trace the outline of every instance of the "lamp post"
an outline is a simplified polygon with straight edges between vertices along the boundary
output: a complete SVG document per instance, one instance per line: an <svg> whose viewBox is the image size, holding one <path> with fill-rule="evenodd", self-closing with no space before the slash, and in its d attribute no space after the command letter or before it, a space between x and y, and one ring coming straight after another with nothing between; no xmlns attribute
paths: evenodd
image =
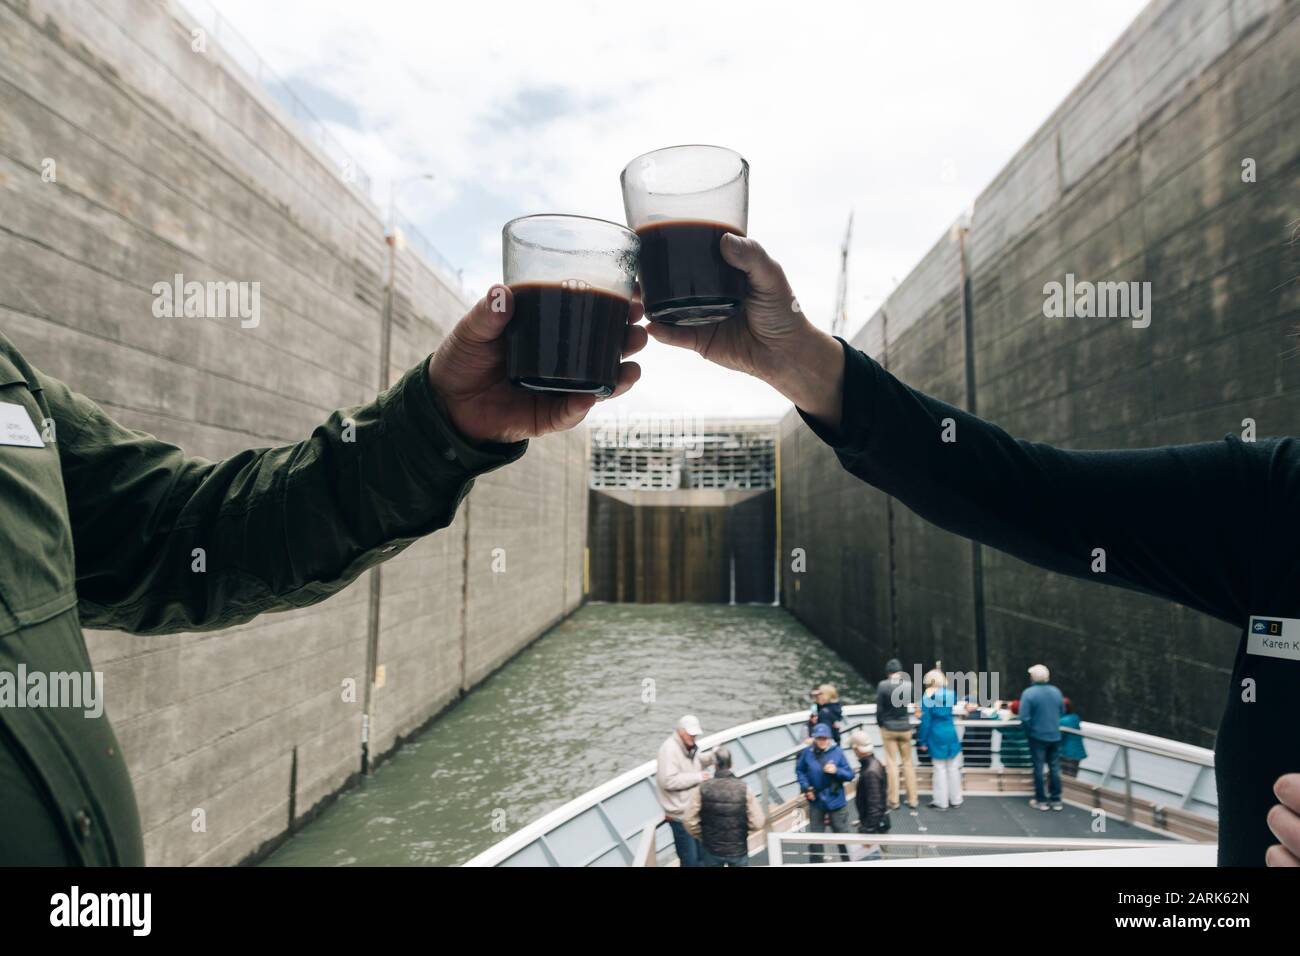
<svg viewBox="0 0 1300 956"><path fill-rule="evenodd" d="M402 187L416 181L433 181L436 177L431 173L423 173L390 182L386 237L385 240L388 246L388 262L383 319L381 327L380 358L380 366L378 384L380 391L387 389L389 385L391 342L391 333L395 294L395 269L397 246L396 201L399 192Z"/></svg>
<svg viewBox="0 0 1300 956"><path fill-rule="evenodd" d="M395 293L395 269L397 245L396 198L401 187L417 180L432 180L436 177L431 173L425 173L390 182L386 237L388 247L388 264L381 332L378 384L380 393L389 387L392 325ZM361 772L368 775L371 769L369 744L372 719L372 702L377 676L382 584L382 565L370 569L366 672L367 676L364 687Z"/></svg>

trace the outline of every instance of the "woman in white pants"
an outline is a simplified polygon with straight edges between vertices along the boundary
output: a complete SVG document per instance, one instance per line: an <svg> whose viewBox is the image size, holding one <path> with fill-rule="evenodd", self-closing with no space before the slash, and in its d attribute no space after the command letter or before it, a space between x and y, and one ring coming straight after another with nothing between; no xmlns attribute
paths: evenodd
<svg viewBox="0 0 1300 956"><path fill-rule="evenodd" d="M953 720L953 710L957 702L955 694L947 685L946 676L938 669L928 672L924 679L924 692L921 703L921 720L917 740L920 750L929 754L933 768L931 808L941 811L961 806L963 799L961 785L961 745Z"/></svg>

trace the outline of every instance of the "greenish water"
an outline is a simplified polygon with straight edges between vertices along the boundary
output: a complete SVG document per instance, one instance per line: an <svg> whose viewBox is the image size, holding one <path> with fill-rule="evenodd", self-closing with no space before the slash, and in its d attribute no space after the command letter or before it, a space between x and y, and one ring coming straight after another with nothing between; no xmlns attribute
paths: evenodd
<svg viewBox="0 0 1300 956"><path fill-rule="evenodd" d="M707 734L751 720L806 708L813 683L834 682L846 703L869 701L867 684L783 609L769 606L671 605L587 605L482 684L420 736L387 760L370 779L344 795L272 856L266 865L458 865L523 825L618 774L650 760L683 712L698 715ZM505 816L505 831L493 831L493 820Z"/></svg>

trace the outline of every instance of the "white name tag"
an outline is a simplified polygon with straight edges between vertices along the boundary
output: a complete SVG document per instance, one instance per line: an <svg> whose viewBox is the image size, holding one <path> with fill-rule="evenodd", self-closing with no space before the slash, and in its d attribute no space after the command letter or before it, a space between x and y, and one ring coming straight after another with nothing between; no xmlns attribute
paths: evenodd
<svg viewBox="0 0 1300 956"><path fill-rule="evenodd" d="M1247 651L1252 654L1300 661L1300 619L1252 616L1248 625Z"/></svg>
<svg viewBox="0 0 1300 956"><path fill-rule="evenodd" d="M44 447L44 443L25 408L16 404L0 402L0 444L30 447Z"/></svg>

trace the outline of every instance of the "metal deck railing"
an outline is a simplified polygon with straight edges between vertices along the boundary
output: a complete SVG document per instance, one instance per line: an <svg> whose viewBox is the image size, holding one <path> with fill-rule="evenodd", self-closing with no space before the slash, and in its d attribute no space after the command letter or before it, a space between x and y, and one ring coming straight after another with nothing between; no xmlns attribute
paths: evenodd
<svg viewBox="0 0 1300 956"><path fill-rule="evenodd" d="M373 179L319 117L294 90L293 86L276 72L251 44L209 0L172 0L175 9L191 19L207 33L207 41L256 84L257 88L271 98L292 124L290 128L317 149L330 163L334 171L343 181L351 183L372 202L379 203ZM464 292L462 274L409 219L396 212L395 219L404 241L422 257L433 271L460 293Z"/></svg>
<svg viewBox="0 0 1300 956"><path fill-rule="evenodd" d="M1205 749L1139 733L1085 722L1079 732L1089 752L1076 777L1063 779L1065 801L1076 807L1104 810L1115 819L1177 839L1212 840L1218 834L1212 753ZM533 822L467 863L473 866L666 866L676 861L672 839L656 797L653 759ZM764 808L769 832L790 832L801 824L801 801L793 763L806 744L807 712L796 712L753 722L701 739L705 751L726 743L732 751L735 774L747 782ZM990 732L971 741L964 783L969 793L1023 796L1033 791L1031 772L1014 739L1023 735L1018 720L957 720L965 744L973 730ZM873 704L846 706L844 738L859 726L866 731L879 751L881 743ZM928 764L914 752L921 789L928 787ZM752 846L760 854L766 846L766 834L760 834ZM835 843L833 836L819 833L814 842ZM1106 845L1100 837L1087 841L1094 847Z"/></svg>
<svg viewBox="0 0 1300 956"><path fill-rule="evenodd" d="M917 858L955 855L965 853L983 855L996 852L1042 852L1113 849L1151 849L1152 840L1052 837L984 836L928 834L923 835L839 834L796 832L771 832L766 837L766 865L777 866L811 862L817 846L822 857L833 858L839 845L877 850L876 859L895 858L909 856Z"/></svg>

